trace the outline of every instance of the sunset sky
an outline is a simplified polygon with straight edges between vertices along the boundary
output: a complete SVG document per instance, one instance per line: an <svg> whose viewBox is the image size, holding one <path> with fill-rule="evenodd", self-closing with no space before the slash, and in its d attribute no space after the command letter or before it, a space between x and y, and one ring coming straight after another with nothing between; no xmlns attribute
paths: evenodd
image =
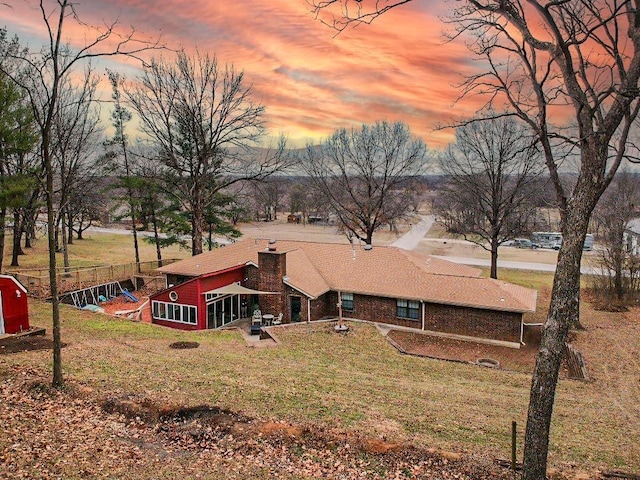
<svg viewBox="0 0 640 480"><path fill-rule="evenodd" d="M304 0L244 0L240 2L204 0L165 0L161 2L138 0L79 1L77 9L84 23L97 25L118 20L123 27L133 26L141 36L152 38L160 35L168 47L205 50L218 56L219 61L230 63L245 71L246 79L253 85L255 98L266 106L271 134L284 133L294 146L301 146L308 141L317 142L338 128L356 126L378 120L400 120L409 124L414 134L424 139L430 148L441 149L453 138L453 130L435 131L436 127L473 114L479 104L477 99L465 99L455 104L462 75L470 72L474 62L462 41L445 45L442 33L446 26L439 18L451 5L444 1L416 1L386 13L371 25L348 30L335 37L334 32L313 18ZM44 25L35 1L7 0L11 7L0 6L0 23L31 47L38 47L44 40ZM68 41L79 46L87 35L75 27L66 31ZM135 66L109 63L109 67L120 71L132 79L136 74Z"/></svg>

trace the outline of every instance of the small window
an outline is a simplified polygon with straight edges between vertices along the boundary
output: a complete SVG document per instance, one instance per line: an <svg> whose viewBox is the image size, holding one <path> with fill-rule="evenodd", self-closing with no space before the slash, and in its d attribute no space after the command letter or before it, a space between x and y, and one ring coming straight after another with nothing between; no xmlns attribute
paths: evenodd
<svg viewBox="0 0 640 480"><path fill-rule="evenodd" d="M342 309L348 311L353 311L354 309L354 300L353 293L342 293L341 295Z"/></svg>
<svg viewBox="0 0 640 480"><path fill-rule="evenodd" d="M405 318L413 320L419 320L420 316L420 303L417 301L412 301L408 300L398 299L397 302L397 316L400 318Z"/></svg>

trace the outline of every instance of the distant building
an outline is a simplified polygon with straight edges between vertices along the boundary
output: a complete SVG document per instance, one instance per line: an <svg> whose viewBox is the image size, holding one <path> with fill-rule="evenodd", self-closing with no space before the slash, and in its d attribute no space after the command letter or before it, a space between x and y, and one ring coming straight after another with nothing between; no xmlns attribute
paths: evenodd
<svg viewBox="0 0 640 480"><path fill-rule="evenodd" d="M624 244L628 253L632 255L640 255L640 217L632 220L628 223L624 233L623 238Z"/></svg>
<svg viewBox="0 0 640 480"><path fill-rule="evenodd" d="M500 341L517 347L523 339L523 313L535 311L537 294L535 290L488 278L480 278L480 270L393 247L376 246L371 249L362 249L346 244L259 240L249 239L168 265L158 270L166 275L167 288L151 296L153 323L189 330L219 328L236 319L250 315L254 308L276 316L283 314L283 323L311 321L338 316L338 301L339 297L344 317L480 339Z"/></svg>

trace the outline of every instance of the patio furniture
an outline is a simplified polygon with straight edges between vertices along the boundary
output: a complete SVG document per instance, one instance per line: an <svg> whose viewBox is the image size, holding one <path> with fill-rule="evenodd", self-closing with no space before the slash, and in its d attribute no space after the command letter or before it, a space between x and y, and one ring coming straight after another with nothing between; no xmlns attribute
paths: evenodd
<svg viewBox="0 0 640 480"><path fill-rule="evenodd" d="M264 314L262 317L263 320L266 326L271 326L273 321L274 321L274 315L272 314Z"/></svg>
<svg viewBox="0 0 640 480"><path fill-rule="evenodd" d="M273 320L272 324L275 325L280 325L282 323L283 313L279 313L278 317L274 320Z"/></svg>
<svg viewBox="0 0 640 480"><path fill-rule="evenodd" d="M255 310L252 317L252 323L251 321L250 331L251 335L255 334L259 334L262 326L263 318L262 314L261 314L260 310Z"/></svg>

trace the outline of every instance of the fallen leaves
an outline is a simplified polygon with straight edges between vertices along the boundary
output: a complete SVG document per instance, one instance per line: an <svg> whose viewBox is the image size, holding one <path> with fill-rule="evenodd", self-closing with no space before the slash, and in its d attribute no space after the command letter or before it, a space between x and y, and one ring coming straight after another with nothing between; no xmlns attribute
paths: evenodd
<svg viewBox="0 0 640 480"><path fill-rule="evenodd" d="M181 476L197 478L293 478L362 479L459 479L510 478L504 470L457 454L428 450L418 446L387 443L383 440L360 438L354 433L329 430L312 425L293 425L283 421L251 419L228 411L206 406L178 408L145 398L122 396L99 401L95 390L71 384L63 391L51 389L47 380L36 370L15 368L0 375L0 422L4 431L0 441L0 478L172 478L172 472L181 471Z"/></svg>

